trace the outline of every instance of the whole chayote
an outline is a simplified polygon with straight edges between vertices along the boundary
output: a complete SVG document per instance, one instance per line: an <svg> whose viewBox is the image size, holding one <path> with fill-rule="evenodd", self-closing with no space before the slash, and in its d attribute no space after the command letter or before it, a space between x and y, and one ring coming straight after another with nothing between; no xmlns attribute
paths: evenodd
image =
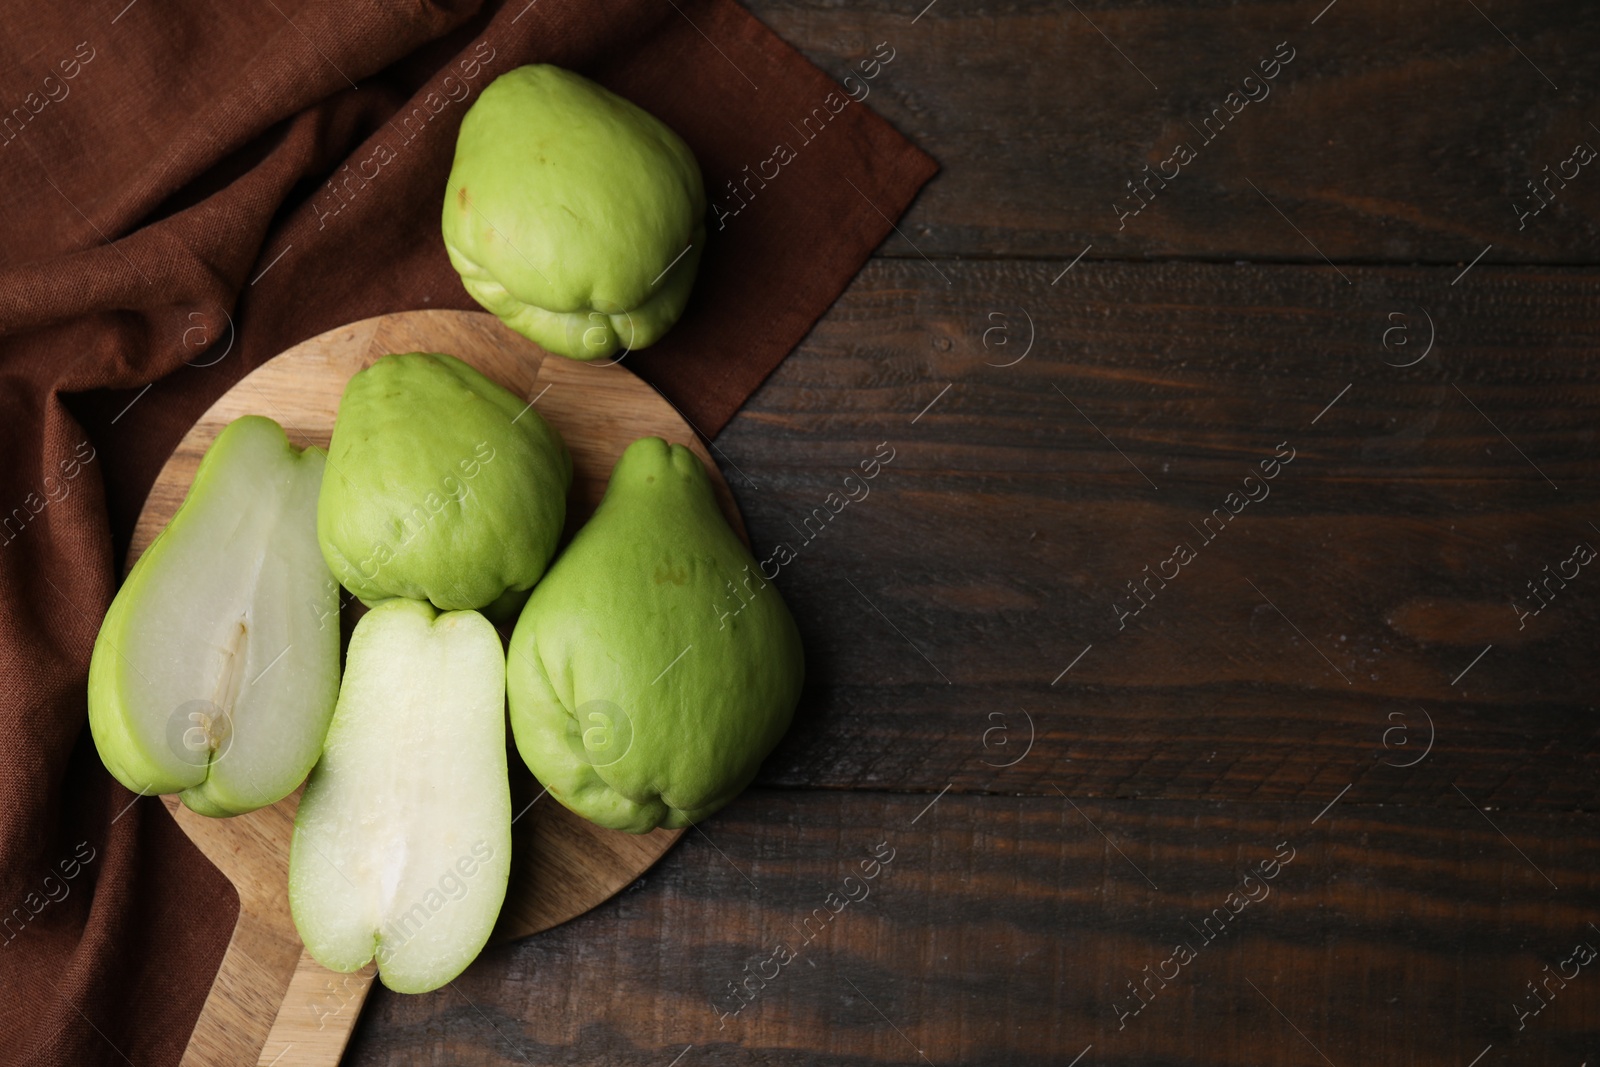
<svg viewBox="0 0 1600 1067"><path fill-rule="evenodd" d="M491 83L463 118L443 208L442 228L445 247L468 292L486 309L547 350L582 360L604 358L620 348L639 349L654 343L677 321L689 297L705 238L706 198L701 173L692 152L672 130L646 111L575 73L547 64L514 68Z"/></svg>
<svg viewBox="0 0 1600 1067"><path fill-rule="evenodd" d="M507 667L507 689L515 741L524 761L555 798L577 813L605 827L639 833L694 823L726 804L746 786L790 723L804 680L804 655L796 625L783 601L719 511L708 476L694 452L654 437L632 443L616 464L603 501L530 596L511 639Z"/></svg>
<svg viewBox="0 0 1600 1067"><path fill-rule="evenodd" d="M339 407L317 506L317 534L323 557L338 582L368 604L392 597L431 601L440 610L481 609L492 616L510 613L545 572L563 530L572 465L563 441L532 407L453 356L430 353L387 354L349 380Z"/></svg>

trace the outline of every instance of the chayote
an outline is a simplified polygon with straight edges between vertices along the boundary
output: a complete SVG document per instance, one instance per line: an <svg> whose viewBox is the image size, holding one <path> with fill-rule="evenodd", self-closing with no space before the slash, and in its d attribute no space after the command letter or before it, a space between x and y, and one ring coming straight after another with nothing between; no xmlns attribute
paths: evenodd
<svg viewBox="0 0 1600 1067"><path fill-rule="evenodd" d="M507 72L489 85L463 118L443 208L442 228L445 247L468 292L488 310L545 349L584 361L606 357L620 348L639 349L654 343L678 320L690 293L705 240L706 200L701 172L691 151L673 131L645 110L576 74L551 65L529 65Z"/></svg>
<svg viewBox="0 0 1600 1067"><path fill-rule="evenodd" d="M430 601L440 610L483 609L492 616L514 610L548 565L562 532L573 467L563 441L532 407L453 356L429 353L387 354L349 380L339 407L317 506L317 533L324 560L341 585L369 604L395 596Z"/></svg>

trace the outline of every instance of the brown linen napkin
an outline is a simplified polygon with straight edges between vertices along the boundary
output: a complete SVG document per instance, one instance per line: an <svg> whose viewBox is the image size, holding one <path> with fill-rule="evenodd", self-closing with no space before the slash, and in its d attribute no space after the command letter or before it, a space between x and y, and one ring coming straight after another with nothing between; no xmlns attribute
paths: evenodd
<svg viewBox="0 0 1600 1067"><path fill-rule="evenodd" d="M0 739L0 1046L8 1063L176 1064L226 944L237 906L227 883L192 848L153 798L137 799L101 769L86 728L84 690L91 643L117 583L133 522L158 468L197 415L247 371L292 344L343 323L405 308L473 307L446 260L439 234L440 201L460 117L487 81L519 64L545 60L586 72L665 119L699 155L716 208L696 294L679 327L654 349L627 358L705 433L714 435L832 302L935 169L933 162L781 41L730 0L513 0L504 7L463 2L352 5L324 2L209 5L199 0L95 0L92 6L0 2L0 394Z"/></svg>

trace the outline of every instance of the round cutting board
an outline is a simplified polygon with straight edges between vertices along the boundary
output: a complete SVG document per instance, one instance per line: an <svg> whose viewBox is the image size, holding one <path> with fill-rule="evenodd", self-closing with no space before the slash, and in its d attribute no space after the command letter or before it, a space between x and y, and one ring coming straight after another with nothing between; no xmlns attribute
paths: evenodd
<svg viewBox="0 0 1600 1067"><path fill-rule="evenodd" d="M659 394L620 365L580 363L547 353L485 313L436 310L391 314L340 327L295 346L255 369L218 400L187 433L156 479L136 525L128 557L129 568L177 512L206 450L227 423L246 414L266 415L281 424L293 445L327 449L344 386L353 375L389 352L429 351L455 355L524 400L562 434L573 460L574 478L569 503L567 538L586 521L602 497L612 467L630 442L652 434L690 447L707 467L726 518L742 538L745 530L727 486L691 427ZM372 978L372 966L353 976L324 971L303 952L287 907L287 869L297 792L274 806L225 820L197 816L171 796L162 799L182 829L236 886L240 900L239 924L182 1062L187 1066L215 1063L335 1064ZM596 827L545 796L513 748L509 755L514 813L512 873L494 941L534 934L576 917L611 897L648 869L684 831L632 835ZM346 623L360 613L360 603L349 597Z"/></svg>

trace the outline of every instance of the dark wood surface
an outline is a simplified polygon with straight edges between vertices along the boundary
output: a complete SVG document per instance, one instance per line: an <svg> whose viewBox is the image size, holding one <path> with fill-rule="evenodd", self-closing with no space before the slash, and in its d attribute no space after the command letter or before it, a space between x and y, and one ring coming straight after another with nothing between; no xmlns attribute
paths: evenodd
<svg viewBox="0 0 1600 1067"><path fill-rule="evenodd" d="M867 102L941 161L945 167L880 251L887 255L1072 257L1092 241L1094 257L1323 261L1262 197L1264 192L1328 256L1342 262L1468 262L1492 241L1488 262L1584 264L1600 261L1600 180L1586 168L1520 231L1511 200L1528 198L1525 183L1565 160L1580 139L1600 148L1599 70L1589 57L1600 34L1600 7L1565 0L1339 0L1319 18L1328 0L1264 0L1248 4L1202 0L1107 0L1077 4L1027 0L1002 5L941 0L913 23L926 2L808 3L765 1L750 5L768 24L839 79L851 74L885 40L896 56L872 83ZM1286 41L1295 52L1261 101L1248 103L1206 143L1194 128ZM1147 209L1120 229L1113 201L1185 140L1197 156Z"/></svg>
<svg viewBox="0 0 1600 1067"><path fill-rule="evenodd" d="M422 998L374 993L346 1061L358 1064L1284 1064L1571 1065L1600 1062L1600 962L1572 963L1580 943L1600 949L1600 562L1570 563L1580 542L1600 548L1600 159L1519 230L1513 199L1594 130L1600 8L1537 2L1144 3L834 5L762 0L756 13L838 78L886 40L896 51L868 100L945 167L836 307L715 442L760 554L785 541L796 553L777 579L806 636L810 681L795 727L746 795L693 832L632 890L569 925L487 954L450 988ZM1251 104L1121 231L1112 201L1285 39L1297 50L1267 99ZM863 498L832 514L828 496L885 442L894 452ZM1138 613L1126 584L1159 569L1181 543L1193 553ZM1293 450L1255 500L1231 512L1259 462ZM1527 589L1565 567L1540 610ZM1197 929L1220 907L1227 933ZM1293 852L1268 881L1259 865Z"/></svg>

